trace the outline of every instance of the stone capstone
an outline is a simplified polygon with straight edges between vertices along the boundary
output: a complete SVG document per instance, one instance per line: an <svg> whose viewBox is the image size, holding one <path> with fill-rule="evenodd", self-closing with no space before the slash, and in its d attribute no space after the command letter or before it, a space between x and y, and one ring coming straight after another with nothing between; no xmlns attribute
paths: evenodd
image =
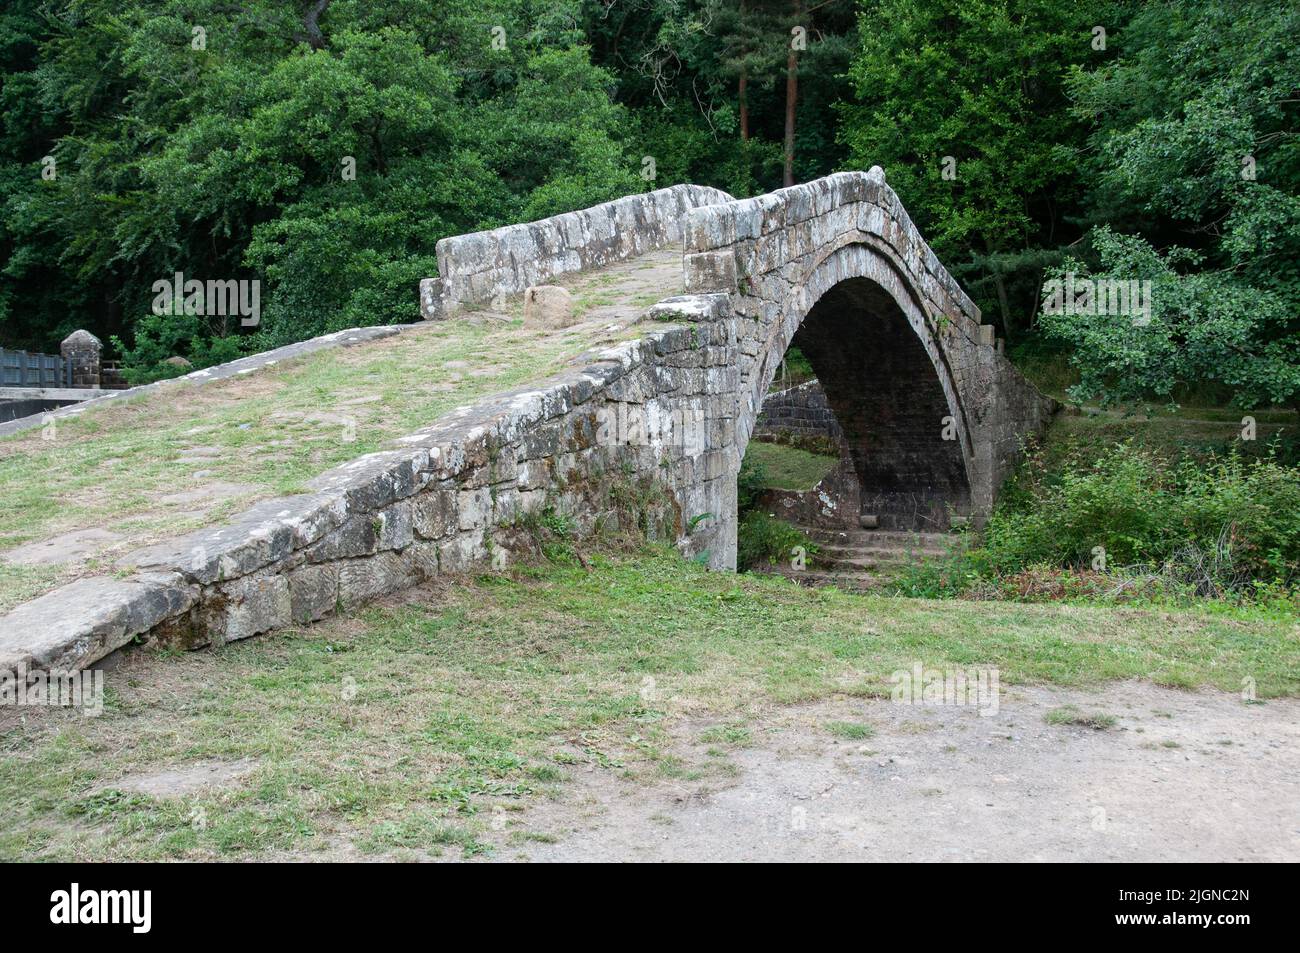
<svg viewBox="0 0 1300 953"><path fill-rule="evenodd" d="M525 326L544 329L558 329L568 327L575 322L574 301L569 291L563 287L552 285L536 285L528 288L524 294L524 308L523 313Z"/></svg>

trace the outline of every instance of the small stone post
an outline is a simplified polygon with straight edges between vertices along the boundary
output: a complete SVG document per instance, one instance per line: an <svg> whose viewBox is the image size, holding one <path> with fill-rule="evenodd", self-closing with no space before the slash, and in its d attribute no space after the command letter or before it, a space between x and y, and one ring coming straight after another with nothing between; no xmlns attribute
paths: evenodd
<svg viewBox="0 0 1300 953"><path fill-rule="evenodd" d="M61 356L70 366L71 386L75 388L99 388L101 384L101 360L102 344L94 335L84 330L77 330L61 343Z"/></svg>

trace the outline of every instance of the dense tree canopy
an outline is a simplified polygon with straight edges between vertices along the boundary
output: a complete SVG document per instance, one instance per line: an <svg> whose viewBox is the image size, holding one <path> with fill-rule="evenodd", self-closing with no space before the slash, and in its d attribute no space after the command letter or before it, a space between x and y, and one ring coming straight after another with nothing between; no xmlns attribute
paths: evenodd
<svg viewBox="0 0 1300 953"><path fill-rule="evenodd" d="M1077 161L1069 146L1082 141L1083 125L1068 112L1064 84L1067 67L1085 62L1094 52L1089 43L1093 14L1079 5L1052 0L949 0L919 4L905 0L871 0L865 3L860 21L861 44L851 72L857 100L844 106L842 135L856 166L883 165L889 180L946 265L981 298L1011 339L1031 323L1038 304L1038 277L1055 249L1078 234L1066 220L1079 194Z"/></svg>
<svg viewBox="0 0 1300 953"><path fill-rule="evenodd" d="M4 346L49 349L76 326L116 339L140 372L163 372L157 361L177 351L200 363L346 326L412 320L417 279L435 273L434 244L446 235L542 216L681 180L706 181L746 193L780 185L785 114L782 98L792 22L815 29L800 55L806 58L794 169L801 179L826 173L838 160L829 106L848 53L819 28L832 12L800 16L797 5L659 0L399 0L284 3L280 0L13 0L0 22L5 124L0 139L0 324ZM255 332L195 316L150 314L153 282L179 271L190 277L257 278L264 285L263 321ZM834 0L842 32L853 24L850 0ZM744 75L749 103L743 131L735 92Z"/></svg>
<svg viewBox="0 0 1300 953"><path fill-rule="evenodd" d="M1128 400L1172 397L1180 386L1209 382L1222 386L1241 406L1300 405L1300 97L1300 62L1294 46L1300 31L1300 8L1255 0L1192 0L1143 5L1121 33L1123 56L1104 68L1074 70L1069 80L1075 115L1090 123L1088 148L1082 159L1089 220L1097 224L1083 260L1071 259L1061 268L1097 277L1152 281L1151 321L1136 327L1126 316L1081 314L1045 316L1049 331L1073 344L1082 379L1079 396Z"/></svg>
<svg viewBox="0 0 1300 953"><path fill-rule="evenodd" d="M1252 0L725 0L9 0L0 18L0 346L52 351L77 326L114 340L138 379L174 371L159 362L177 352L200 364L341 327L414 320L418 279L435 273L434 244L443 236L556 213L640 190L693 180L745 196L840 169L881 165L925 234L1013 345L1046 331L1079 357L1081 396L1128 399L1172 396L1184 385L1211 382L1248 403L1297 401L1297 79L1294 8ZM254 329L223 318L151 313L154 283L175 274L262 282L262 322ZM1066 275L1153 282L1150 321L1137 326L1122 315L1041 312L1044 282Z"/></svg>

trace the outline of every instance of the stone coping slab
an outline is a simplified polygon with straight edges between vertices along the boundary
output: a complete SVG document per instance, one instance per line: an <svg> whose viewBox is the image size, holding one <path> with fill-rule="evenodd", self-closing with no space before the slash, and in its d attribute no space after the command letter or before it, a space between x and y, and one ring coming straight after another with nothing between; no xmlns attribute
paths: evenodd
<svg viewBox="0 0 1300 953"><path fill-rule="evenodd" d="M49 388L17 387L5 386L0 388L0 400L83 401L117 393L115 390L96 388Z"/></svg>
<svg viewBox="0 0 1300 953"><path fill-rule="evenodd" d="M687 211L701 206L735 201L731 195L710 187L680 184L535 221L443 239L435 246L440 276L420 282L420 309L427 320L443 320L464 309L488 306L560 276L628 260L681 241Z"/></svg>

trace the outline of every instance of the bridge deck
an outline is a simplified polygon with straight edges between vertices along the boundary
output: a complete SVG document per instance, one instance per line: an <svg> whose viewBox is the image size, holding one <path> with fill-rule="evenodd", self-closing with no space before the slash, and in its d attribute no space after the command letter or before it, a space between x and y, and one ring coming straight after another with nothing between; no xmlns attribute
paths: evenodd
<svg viewBox="0 0 1300 953"><path fill-rule="evenodd" d="M681 250L665 249L601 269L555 280L572 291L578 324L552 331L523 327L521 301L508 301L501 312L472 313L446 322L420 323L394 336L344 349L334 348L243 375L194 387L182 386L87 410L80 416L0 440L0 613L81 576L111 572L115 560L136 548L227 520L259 499L301 492L308 479L427 424L453 409L584 362L588 351L640 335L639 319L650 304L681 291Z"/></svg>

